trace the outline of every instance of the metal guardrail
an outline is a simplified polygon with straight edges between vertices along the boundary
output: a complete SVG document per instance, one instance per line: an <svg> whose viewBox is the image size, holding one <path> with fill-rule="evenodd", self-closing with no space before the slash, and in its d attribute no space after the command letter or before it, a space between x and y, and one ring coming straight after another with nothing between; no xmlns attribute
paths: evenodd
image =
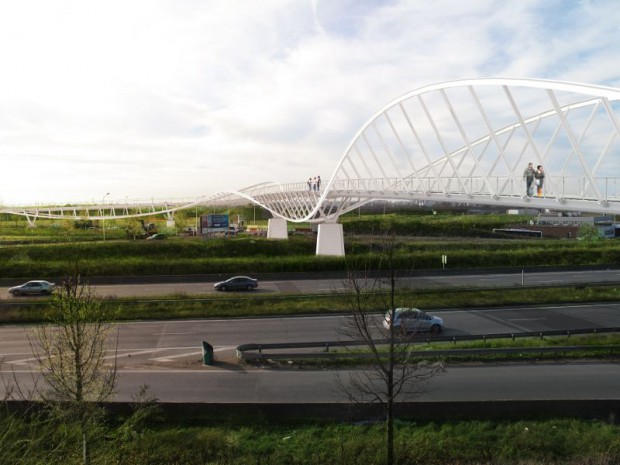
<svg viewBox="0 0 620 465"><path fill-rule="evenodd" d="M336 358L365 358L371 354L339 353L335 354L329 352L331 348L359 346L367 345L364 341L349 340L351 341L329 341L317 342L244 344L237 347L236 351L238 359L244 361L256 361L270 359ZM451 342L456 343L462 341L501 339L512 339L537 337L541 338L550 337L620 332L620 327L609 327L607 328L591 328L585 329L503 333L479 335L449 336L431 336L421 337L417 335L411 337L410 343ZM500 348L429 350L412 351L412 355L416 356L477 355L523 353L542 353L567 352L581 350L605 350L618 349L617 346L561 346L556 347ZM288 352L276 352L289 349L322 349L322 351ZM388 344L388 339L374 341L377 345Z"/></svg>

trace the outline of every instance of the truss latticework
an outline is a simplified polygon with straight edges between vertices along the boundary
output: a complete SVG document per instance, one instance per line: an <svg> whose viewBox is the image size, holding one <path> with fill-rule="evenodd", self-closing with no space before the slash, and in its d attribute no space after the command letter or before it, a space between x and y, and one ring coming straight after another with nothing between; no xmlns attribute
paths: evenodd
<svg viewBox="0 0 620 465"><path fill-rule="evenodd" d="M198 203L231 204L250 201L262 206L277 216L294 222L317 221L333 221L340 215L374 199L396 199L595 212L620 213L620 89L547 80L494 78L462 80L427 86L404 95L382 108L356 134L340 159L332 176L318 191L309 190L306 183L277 184L263 183L235 192L221 192L183 204L170 205L161 212L191 207ZM522 173L529 162L544 167L546 175L541 197L528 197Z"/></svg>
<svg viewBox="0 0 620 465"><path fill-rule="evenodd" d="M308 208L309 198L303 191L303 185L276 187L298 192L297 199L305 220L339 215L373 199L402 199L444 201L474 204L620 213L620 89L572 83L527 79L474 79L449 82L425 87L406 94L382 108L361 128L347 148L319 201L313 208ZM523 175L528 162L543 166L546 174L542 197L527 197ZM255 192L274 211L290 220L299 220L302 215L290 213L291 205L274 196L273 185L270 192ZM327 211L323 208L328 200L335 208Z"/></svg>

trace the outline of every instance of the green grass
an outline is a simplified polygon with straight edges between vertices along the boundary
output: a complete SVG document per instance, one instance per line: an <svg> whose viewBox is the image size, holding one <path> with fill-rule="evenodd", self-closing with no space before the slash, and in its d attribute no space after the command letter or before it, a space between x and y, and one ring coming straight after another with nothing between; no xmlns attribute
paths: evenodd
<svg viewBox="0 0 620 465"><path fill-rule="evenodd" d="M567 352L526 352L487 354L469 354L465 352L461 354L435 356L429 353L410 360L415 361L443 362L448 364L469 362L482 363L538 361L545 360L617 359L620 354L620 335L614 333L565 336L554 336L519 338L503 338L482 340L447 342L433 342L431 337L426 338L426 342L417 342L412 338L411 349L415 351L440 350L491 349L519 348L530 349L562 347L567 346L579 347L579 350ZM371 354L367 346L330 347L329 357L316 357L309 351L307 358L296 358L292 361L293 365L308 367L363 366L369 363L370 357L363 356ZM386 347L378 346L378 351L387 360L389 354ZM285 360L286 365L290 366L291 362ZM274 366L279 362L273 362Z"/></svg>
<svg viewBox="0 0 620 465"><path fill-rule="evenodd" d="M447 255L449 269L504 267L531 267L597 265L617 265L620 261L620 241L601 241L591 242L549 239L523 240L501 239L491 233L493 227L518 226L528 222L530 217L506 215L432 215L409 212L384 215L346 215L341 218L345 233L346 258L315 256L315 237L292 236L286 241L243 236L226 239L207 239L171 235L167 241L130 240L126 238L122 221L108 223L115 228L106 232L107 241L102 241L102 231L70 228L71 222L38 220L38 228L27 228L22 220L0 219L0 278L40 278L61 276L78 261L83 276L136 276L166 274L185 274L338 271L361 265L377 266L381 257L377 252L386 234L396 234L394 266L403 270L440 269L442 255ZM166 228L162 220L148 219L160 228Z"/></svg>
<svg viewBox="0 0 620 465"><path fill-rule="evenodd" d="M238 421L205 420L191 425L166 421L162 418L137 425L123 423L121 419L105 424L92 432L92 458L94 464L115 463L126 465L151 464L165 465L190 464L257 464L270 465L293 464L315 465L384 464L383 424L357 425L341 423L316 422L302 417L296 423L280 424L254 420ZM620 426L608 422L567 419L548 420L423 422L397 421L395 442L396 464L529 465L537 464L588 465L611 465L620 461ZM8 414L0 413L0 463L25 465L59 463L70 465L80 463L80 440L77 426L66 422L60 425L43 415L20 416Z"/></svg>

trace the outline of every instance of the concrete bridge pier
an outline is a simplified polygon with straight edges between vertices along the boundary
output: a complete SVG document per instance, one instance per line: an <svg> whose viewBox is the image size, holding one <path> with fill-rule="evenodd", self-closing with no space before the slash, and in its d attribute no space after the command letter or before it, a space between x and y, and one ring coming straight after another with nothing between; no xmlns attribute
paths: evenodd
<svg viewBox="0 0 620 465"><path fill-rule="evenodd" d="M176 224L175 219L174 212L168 212L165 214L166 218L166 224L167 228L175 228Z"/></svg>
<svg viewBox="0 0 620 465"><path fill-rule="evenodd" d="M345 256L344 243L343 228L342 224L336 223L322 223L318 225L318 230L316 250L316 255L341 256Z"/></svg>
<svg viewBox="0 0 620 465"><path fill-rule="evenodd" d="M288 232L287 223L284 218L271 218L268 222L267 238L274 239L288 239Z"/></svg>

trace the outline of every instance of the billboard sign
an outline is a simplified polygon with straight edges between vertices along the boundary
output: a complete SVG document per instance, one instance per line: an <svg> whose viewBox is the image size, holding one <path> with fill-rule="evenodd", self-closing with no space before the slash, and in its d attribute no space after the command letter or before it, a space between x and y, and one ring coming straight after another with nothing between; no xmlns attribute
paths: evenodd
<svg viewBox="0 0 620 465"><path fill-rule="evenodd" d="M200 227L201 225L201 233L204 234L210 232L220 231L222 230L227 231L229 226L229 215L225 214L209 214L205 216L201 216Z"/></svg>

